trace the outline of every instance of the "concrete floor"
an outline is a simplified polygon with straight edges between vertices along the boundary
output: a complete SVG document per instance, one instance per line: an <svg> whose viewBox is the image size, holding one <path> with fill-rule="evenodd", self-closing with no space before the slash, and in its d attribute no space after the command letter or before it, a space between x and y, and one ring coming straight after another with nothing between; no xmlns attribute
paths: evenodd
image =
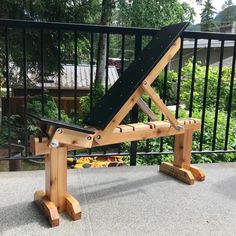
<svg viewBox="0 0 236 236"><path fill-rule="evenodd" d="M12 172L0 172L0 235L68 235L99 235L103 236L120 235L130 236L149 235L236 235L236 163L229 164L221 164L199 165L206 173L206 182L197 182L193 185L189 186L158 172L158 166L142 167L128 167L101 169L68 170L68 184L69 192L79 200L83 211L83 216L81 220L72 222L64 213L61 217L60 227L50 228L44 217L32 202L34 190L44 188L44 171Z"/></svg>

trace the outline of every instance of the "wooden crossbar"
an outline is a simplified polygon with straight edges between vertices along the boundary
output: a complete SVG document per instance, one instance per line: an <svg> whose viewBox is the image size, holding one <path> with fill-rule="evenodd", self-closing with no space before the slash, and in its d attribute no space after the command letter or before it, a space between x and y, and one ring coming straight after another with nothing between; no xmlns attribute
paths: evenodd
<svg viewBox="0 0 236 236"><path fill-rule="evenodd" d="M150 96L151 99L165 116L166 116L169 121L176 130L178 130L182 128L178 121L177 120L174 116L169 110L164 103L160 98L159 96L152 87L147 83L149 82L144 81L142 85L142 87L146 93Z"/></svg>
<svg viewBox="0 0 236 236"><path fill-rule="evenodd" d="M41 143L38 138L32 137L31 143L32 145L31 149L35 155L44 155L50 153L50 146L52 142L60 143L67 146L69 151L106 145L120 143L128 141L145 140L145 139L162 137L169 136L179 135L184 133L186 129L191 129L192 131L196 131L200 129L200 124L201 124L199 119L188 118L186 119L178 119L178 123L184 128L180 130L176 130L169 121L153 121L145 123L136 123L125 125L120 125L109 134L109 135L99 139L99 142L97 142L94 136L81 136L75 131L62 128L55 130L54 134L50 140L44 138ZM84 143L84 145L81 144Z"/></svg>
<svg viewBox="0 0 236 236"><path fill-rule="evenodd" d="M154 112L153 112L142 98L140 98L137 103L137 104L144 113L148 116L150 120L154 121L158 119L157 118Z"/></svg>

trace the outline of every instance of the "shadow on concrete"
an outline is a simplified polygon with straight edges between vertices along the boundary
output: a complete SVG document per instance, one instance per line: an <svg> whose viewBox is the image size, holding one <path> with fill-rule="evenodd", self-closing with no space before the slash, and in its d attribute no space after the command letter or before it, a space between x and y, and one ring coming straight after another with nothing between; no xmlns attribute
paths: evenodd
<svg viewBox="0 0 236 236"><path fill-rule="evenodd" d="M35 206L33 202L19 202L21 203L14 204L0 208L0 235L4 233L6 231L10 229L12 229L25 225L31 224L36 222L38 224L42 227L44 228L48 228L50 226L49 225L45 219L45 217L41 214L36 206Z"/></svg>
<svg viewBox="0 0 236 236"><path fill-rule="evenodd" d="M219 194L223 195L229 199L236 201L236 175L228 178L218 182L212 186L213 191Z"/></svg>
<svg viewBox="0 0 236 236"><path fill-rule="evenodd" d="M103 182L98 182L87 187L87 185L83 186L76 188L74 186L70 188L70 191L76 199L78 199L81 204L85 203L86 204L84 201L91 200L94 202L103 201L105 201L110 198L120 198L124 196L133 195L139 193L143 193L144 195L146 191L143 187L154 184L162 182L178 181L177 182L182 185L186 185L186 184L182 182L164 174L155 174L157 175L146 177L141 179L135 180L130 180L127 178L122 178L123 183L115 184L120 181L111 181L111 186L107 187L103 187ZM84 175L83 174L82 179L88 177L88 175ZM92 185L95 188L100 188L95 190L91 189ZM79 191L81 191L82 187L84 188L83 193ZM86 198L83 197L83 196L85 192Z"/></svg>

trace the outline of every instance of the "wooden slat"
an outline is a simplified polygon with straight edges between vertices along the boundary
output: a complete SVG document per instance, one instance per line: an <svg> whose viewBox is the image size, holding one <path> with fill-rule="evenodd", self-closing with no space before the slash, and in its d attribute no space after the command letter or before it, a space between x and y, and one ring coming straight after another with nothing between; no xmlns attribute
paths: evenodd
<svg viewBox="0 0 236 236"><path fill-rule="evenodd" d="M151 129L150 125L143 123L136 123L134 124L130 124L129 126L133 128L133 131L139 131Z"/></svg>
<svg viewBox="0 0 236 236"><path fill-rule="evenodd" d="M144 124L140 125L140 129L139 130L139 125L135 124L130 124L129 126L133 127L135 131L128 132L124 133L120 132L121 133L116 133L112 132L111 134L104 137L94 142L93 146L99 146L111 144L120 143L127 141L145 140L145 139L161 137L167 136L171 136L184 133L184 129L178 130L177 130L167 121L156 121L151 124L155 124L155 128L151 129L149 125ZM199 130L200 128L200 122L193 124L189 124L184 127L189 128L190 128L194 131ZM184 121L180 120L180 123L182 126Z"/></svg>
<svg viewBox="0 0 236 236"><path fill-rule="evenodd" d="M119 125L118 127L120 128L122 133L132 132L133 130L133 128L131 126L127 125Z"/></svg>

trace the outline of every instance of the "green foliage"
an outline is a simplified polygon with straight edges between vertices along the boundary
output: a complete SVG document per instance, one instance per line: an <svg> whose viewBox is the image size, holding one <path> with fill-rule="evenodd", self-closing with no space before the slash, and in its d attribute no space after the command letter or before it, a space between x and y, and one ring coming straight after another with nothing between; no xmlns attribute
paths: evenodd
<svg viewBox="0 0 236 236"><path fill-rule="evenodd" d="M209 67L208 82L207 100L204 125L203 146L203 150L212 150L213 135L215 116L217 90L219 74L219 67ZM220 88L221 90L219 104L217 128L215 143L215 150L223 150L225 143L225 137L227 117L227 112L232 68L228 67L222 67L221 85ZM193 112L192 117L202 119L202 105L204 89L206 67L201 65L198 61L196 65L195 81L193 103ZM188 117L188 113L191 87L192 73L192 61L188 61L182 69L181 88L180 98L182 104L186 105L186 110L182 109L179 110L179 118ZM173 151L173 137L166 137L161 140L160 138L156 139L151 139L147 141L138 141L138 152L145 152L145 150L152 152L159 152L161 144L164 151ZM204 163L223 162L236 161L236 155L232 153L226 154L194 154L192 159L193 163ZM228 139L228 150L236 150L236 96L233 96L233 100ZM141 165L159 164L163 161L173 161L173 155L162 155L158 156L154 155L149 155L147 156L138 156L137 163ZM177 74L170 70L168 74L168 79L170 82L170 86L167 90L167 94L172 94L176 82ZM193 150L199 150L200 140L200 132L195 132L193 140ZM161 75L157 80L156 85L157 91L162 95L163 78ZM122 147L122 151L129 151L130 145L129 143L125 143ZM139 117L140 122L147 122L147 117L141 114ZM169 104L175 104L175 100L172 95L169 98ZM153 109L156 114L158 114L158 119L161 119L161 116L157 109ZM145 95L143 99L147 101L147 97Z"/></svg>
<svg viewBox="0 0 236 236"><path fill-rule="evenodd" d="M105 90L103 85L99 84L97 84L97 85L93 87L92 91L87 95L80 98L80 102L81 106L80 115L79 113L81 120L80 118L79 124L82 124L83 119L87 116L90 110L90 107L92 107L96 105L104 94L104 90ZM92 97L92 101L91 101L90 102L90 97ZM90 103L92 102L92 104Z"/></svg>
<svg viewBox="0 0 236 236"><path fill-rule="evenodd" d="M133 1L119 0L118 3L118 18L117 20L119 25L126 26L150 27L155 28L166 25L186 20L188 21L192 21L195 14L193 8L186 3L179 3L179 1L173 0L164 1L148 0L137 0Z"/></svg>
<svg viewBox="0 0 236 236"><path fill-rule="evenodd" d="M53 1L41 0L34 1L30 0L23 1L15 0L2 0L0 8L0 18L5 18L37 21L64 22L95 23L99 17L100 1L98 0L72 1L64 0ZM8 29L9 43L9 55L10 67L15 67L20 68L19 76L17 77L10 74L10 80L12 84L22 85L23 81L23 61L22 46L23 44L22 29ZM57 74L58 67L56 58L58 53L58 44L57 46L58 32L55 30L44 30L44 34L43 38L44 44L44 68L45 76L53 74ZM40 30L26 30L27 47L26 45L27 54L26 52L27 67L29 71L34 71L39 78L40 71L40 63L41 61L40 46L41 39ZM73 62L74 50L74 32L69 32L61 31L61 63L64 64ZM78 36L78 62L81 62L81 59L88 62L89 54L89 47L90 47L88 35L84 33L80 33ZM0 53L4 48L4 37L0 36ZM0 29L0 35L4 35L3 29ZM32 81L28 79L28 87ZM0 58L0 65L2 64ZM2 68L5 66L0 66Z"/></svg>
<svg viewBox="0 0 236 236"><path fill-rule="evenodd" d="M11 142L16 143L22 143L22 144L26 141L24 140L25 126L25 118L19 115L11 115L8 123L8 118L5 116L3 117L2 122L0 136L0 144L7 142L8 138L8 133L9 132L10 132L10 136ZM45 94L44 97L44 113L45 117L52 119L58 119L58 108L52 96ZM28 101L27 106L27 111L35 115L41 116L42 112L42 109L41 96L34 96ZM32 134L37 135L41 134L41 130L38 126L36 121L32 119L27 119L27 129L28 135ZM72 121L65 113L62 109L61 114L61 120L62 120L68 123L71 123ZM8 125L9 124L10 129L8 132L8 130Z"/></svg>
<svg viewBox="0 0 236 236"><path fill-rule="evenodd" d="M11 142L16 143L23 143L24 131L24 121L21 116L17 115L11 115L8 123L8 121L7 115L2 118L2 121L0 133L0 145L4 144L8 140L8 136L10 138ZM9 131L8 129L8 124L10 128L11 127Z"/></svg>
<svg viewBox="0 0 236 236"><path fill-rule="evenodd" d="M235 5L234 5L229 2L230 3L225 3L223 10L219 13L215 20L216 20L217 23L221 25L226 25L232 23L236 20L236 12Z"/></svg>
<svg viewBox="0 0 236 236"><path fill-rule="evenodd" d="M57 105L52 96L48 95L49 94L44 94L44 116L51 119L58 119L58 115L59 111ZM42 115L42 97L39 95L38 95L30 98L27 104L27 111L35 115ZM67 123L71 123L71 119L67 116L63 110L61 110L61 120L67 122Z"/></svg>
<svg viewBox="0 0 236 236"><path fill-rule="evenodd" d="M200 62L197 62L195 70L195 78L193 100L193 109L198 109L199 111L202 107L202 104L204 92L204 88L206 73L206 67L202 66ZM207 104L207 109L214 110L215 108L217 93L219 74L219 67L209 67L208 76L208 80L207 101L206 106ZM220 91L219 108L221 110L228 110L228 105L230 88L230 84L232 68L225 66L222 68L221 79ZM191 89L192 69L193 65L191 59L182 69L181 91L180 98L181 96L181 101L185 104L187 108L189 108L190 94ZM236 96L233 96L232 111L235 112L236 110Z"/></svg>

